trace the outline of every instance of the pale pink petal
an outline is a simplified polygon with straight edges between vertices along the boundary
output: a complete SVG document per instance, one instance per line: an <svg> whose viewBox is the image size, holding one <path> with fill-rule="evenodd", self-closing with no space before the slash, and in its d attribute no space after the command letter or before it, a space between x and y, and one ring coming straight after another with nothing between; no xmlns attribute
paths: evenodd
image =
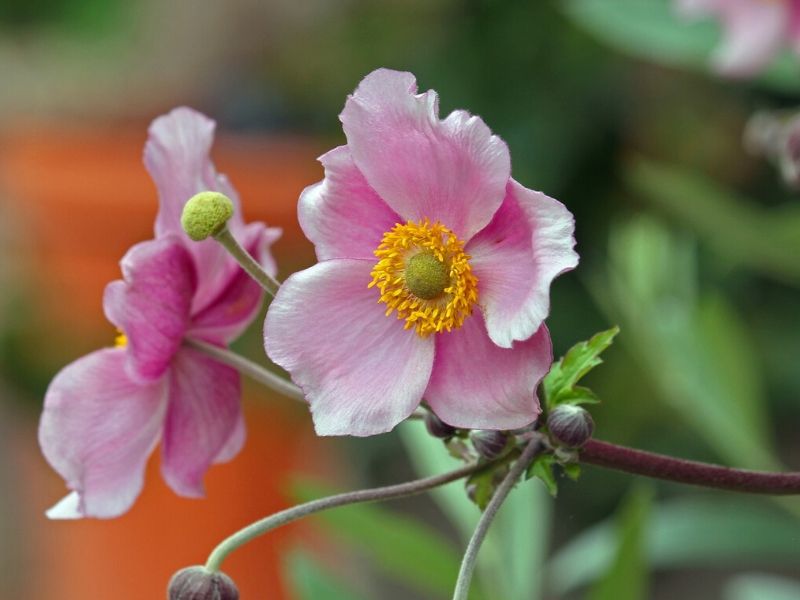
<svg viewBox="0 0 800 600"><path fill-rule="evenodd" d="M224 272L219 275L220 282L227 280L226 284L221 286L218 296L210 300L205 308L193 316L187 335L214 343L224 345L237 338L248 326L260 311L264 295L262 287L246 273L232 258L223 267ZM244 249L260 262L268 273L274 276L277 272L269 248L280 235L280 230L273 228L267 228L261 223L250 223L244 227L241 243Z"/></svg>
<svg viewBox="0 0 800 600"><path fill-rule="evenodd" d="M300 224L307 238L314 243L318 260L336 258L361 258L374 260L374 251L380 243L384 234L402 219L381 200L355 165L347 146L340 146L323 155L320 160L325 169L325 177L323 181L306 188L300 197L298 211Z"/></svg>
<svg viewBox="0 0 800 600"><path fill-rule="evenodd" d="M240 412L237 422L231 434L223 447L214 459L214 464L225 463L231 460L237 456L243 447L246 439L246 426L243 412Z"/></svg>
<svg viewBox="0 0 800 600"><path fill-rule="evenodd" d="M203 477L210 466L220 454L230 454L228 443L240 423L241 407L240 402L241 390L239 373L233 369L196 350L184 347L175 356L169 374L169 403L162 443L162 474L170 487L179 495L190 497L200 497L204 494Z"/></svg>
<svg viewBox="0 0 800 600"><path fill-rule="evenodd" d="M527 339L538 330L550 311L550 284L558 275L577 266L578 256L574 249L574 218L564 205L540 192L533 191L512 180L509 184L505 201L490 224L470 241L466 249L471 257L470 264L478 279L479 301L483 308L490 337L499 346L509 349L514 341Z"/></svg>
<svg viewBox="0 0 800 600"><path fill-rule="evenodd" d="M229 196L236 206L232 223L235 227L242 219L237 195L225 177L217 174L210 157L216 124L206 116L188 107L179 107L155 119L148 130L149 135L144 152L144 162L157 187L159 195L159 211L154 229L158 236L170 233L183 233L180 223L180 218L185 202L196 193L207 190L219 191Z"/></svg>
<svg viewBox="0 0 800 600"><path fill-rule="evenodd" d="M790 0L790 19L788 36L789 34L789 42L794 52L800 54L800 0Z"/></svg>
<svg viewBox="0 0 800 600"><path fill-rule="evenodd" d="M265 325L265 344L269 357L289 372L295 382L302 387L310 404L316 430L319 435L345 435L366 436L388 431L411 414L419 403L428 380L433 362L434 345L433 337L423 339L412 330L404 330L402 321L393 316L384 316L384 305L378 303L378 291L368 288L373 261L341 259L322 262L291 276L282 286L269 309Z"/></svg>
<svg viewBox="0 0 800 600"><path fill-rule="evenodd" d="M189 322L190 308L196 285L195 271L190 256L175 236L169 236L134 245L120 262L124 279L110 283L106 288L103 302L107 318L124 332L128 340L129 371L132 376L147 379L156 379L165 372L173 355L181 344Z"/></svg>
<svg viewBox="0 0 800 600"><path fill-rule="evenodd" d="M383 200L405 220L418 221L425 218L440 222L466 241L487 224L502 202L505 186L510 176L510 158L507 146L500 138L494 136L482 120L463 111L455 111L443 120L439 119L437 94L432 90L418 96L415 77L410 73L379 69L365 77L348 100L340 117L356 165Z"/></svg>
<svg viewBox="0 0 800 600"><path fill-rule="evenodd" d="M690 18L713 16L721 21L723 32L723 39L712 55L712 61L716 70L722 74L734 77L746 77L754 75L766 67L788 40L790 16L790 8L787 2L779 0L679 0L677 4L679 12Z"/></svg>
<svg viewBox="0 0 800 600"><path fill-rule="evenodd" d="M121 349L104 349L88 355L65 367L52 381L47 391L39 429L39 442L48 461L77 495L71 495L55 506L48 514L54 518L68 518L78 516L109 518L120 515L129 509L142 488L145 464L159 437L166 409L166 386L163 380L141 384L130 379L125 370L126 352Z"/></svg>
<svg viewBox="0 0 800 600"><path fill-rule="evenodd" d="M516 343L512 349L500 348L489 339L480 312L476 311L460 328L437 336L435 362L429 385L425 393L425 399L436 414L445 422L455 427L504 430L522 427L534 421L541 411L536 392L537 384L547 372L552 362L552 351L549 333L544 325L528 340Z"/></svg>

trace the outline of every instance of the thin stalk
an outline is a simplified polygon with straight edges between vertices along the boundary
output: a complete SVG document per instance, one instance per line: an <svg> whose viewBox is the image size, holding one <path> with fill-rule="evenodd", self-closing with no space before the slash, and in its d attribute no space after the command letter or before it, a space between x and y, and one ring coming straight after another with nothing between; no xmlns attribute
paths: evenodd
<svg viewBox="0 0 800 600"><path fill-rule="evenodd" d="M270 296L274 297L280 287L280 283L270 275L264 271L262 267L237 241L226 226L212 237L223 246L239 264Z"/></svg>
<svg viewBox="0 0 800 600"><path fill-rule="evenodd" d="M585 463L649 477L700 486L739 492L778 495L793 495L800 494L800 472L785 472L781 473L744 470L676 458L621 446L594 439L586 443L580 452L580 460Z"/></svg>
<svg viewBox="0 0 800 600"><path fill-rule="evenodd" d="M479 550L499 509L519 478L543 447L538 437L531 440L511 467L509 471L498 487L483 513L469 542L462 561L453 596L453 600L467 600L471 581L475 567Z"/></svg>
<svg viewBox="0 0 800 600"><path fill-rule="evenodd" d="M205 567L210 571L215 572L219 570L223 561L229 554L255 538L283 525L318 512L346 505L392 499L415 495L460 479L489 467L495 463L481 463L471 465L443 474L390 486L348 492L315 500L286 509L253 523L230 536L218 545L209 556Z"/></svg>
<svg viewBox="0 0 800 600"><path fill-rule="evenodd" d="M296 400L304 401L305 399L302 391L298 386L252 361L225 348L220 347L198 340L186 338L183 343L210 356L222 363L232 367L247 376L273 390L283 395Z"/></svg>

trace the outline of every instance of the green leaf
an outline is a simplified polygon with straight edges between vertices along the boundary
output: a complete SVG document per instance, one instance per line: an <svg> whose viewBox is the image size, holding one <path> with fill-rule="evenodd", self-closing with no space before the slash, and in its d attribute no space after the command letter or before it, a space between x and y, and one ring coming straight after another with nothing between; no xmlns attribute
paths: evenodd
<svg viewBox="0 0 800 600"><path fill-rule="evenodd" d="M553 469L555 459L552 454L542 454L537 457L528 468L526 475L528 479L535 477L539 479L545 486L549 494L554 497L557 497L558 488Z"/></svg>
<svg viewBox="0 0 800 600"><path fill-rule="evenodd" d="M590 340L577 343L558 361L554 363L550 371L543 380L547 407L549 411L560 403L567 402L573 404L579 404L583 402L593 403L598 401L596 396L586 388L575 388L575 384L592 369L603 362L598 356L610 346L614 338L619 332L619 328L616 326L608 330L595 334Z"/></svg>
<svg viewBox="0 0 800 600"><path fill-rule="evenodd" d="M574 481L578 481L581 474L581 465L578 463L569 463L562 466L564 473L568 478Z"/></svg>
<svg viewBox="0 0 800 600"><path fill-rule="evenodd" d="M800 252L800 206L792 206L779 209L762 209L754 201L741 197L702 175L680 168L662 165L644 160L636 160L625 173L626 181L638 197L651 203L693 231L712 248L734 264L757 271L785 283L800 287L800 262L796 258Z"/></svg>
<svg viewBox="0 0 800 600"><path fill-rule="evenodd" d="M643 552L653 569L762 567L796 569L800 564L797 542L800 537L800 522L785 511L761 499L714 494L703 497L662 502L653 507L646 532ZM616 536L616 527L612 519L583 531L562 548L551 560L547 569L552 595L559 598L566 596L573 590L596 580L610 568Z"/></svg>
<svg viewBox="0 0 800 600"><path fill-rule="evenodd" d="M593 588L589 596L591 600L644 600L647 595L647 564L643 554L644 534L652 500L651 488L637 487L628 497L619 512L616 525L617 548L611 566Z"/></svg>
<svg viewBox="0 0 800 600"><path fill-rule="evenodd" d="M710 55L720 42L721 34L719 23L712 18L689 22L680 18L677 14L674 0L570 0L562 3L566 12L573 20L607 44L627 53L665 64L710 72ZM800 87L796 59L788 51L783 53L757 80L769 87L784 91L797 91Z"/></svg>
<svg viewBox="0 0 800 600"><path fill-rule="evenodd" d="M466 486L474 486L474 492L472 496L473 501L481 511L484 511L495 491L497 484L497 480L496 471L492 470L488 470L471 475L467 480Z"/></svg>
<svg viewBox="0 0 800 600"><path fill-rule="evenodd" d="M322 567L307 553L300 551L296 551L291 553L284 562L284 568L288 573L288 577L291 582L298 600L318 600L322 598L326 600L362 600L362 596L348 589Z"/></svg>
<svg viewBox="0 0 800 600"><path fill-rule="evenodd" d="M365 505L361 504L326 511L315 517L328 529L338 537L360 548L388 575L393 576L426 596L446 596L452 592L452 586L458 572L461 560L460 552L439 534L418 522L377 505ZM329 495L336 492L317 482L304 481L295 483L292 487L294 497L300 502Z"/></svg>
<svg viewBox="0 0 800 600"><path fill-rule="evenodd" d="M674 232L651 218L639 217L612 230L609 266L606 272L592 279L590 289L608 316L623 323L627 331L623 342L643 373L647 375L658 392L652 400L664 402L722 457L732 465L757 469L776 469L779 464L774 455L767 425L767 405L757 357L747 329L724 296L698 294L695 247L691 240Z"/></svg>

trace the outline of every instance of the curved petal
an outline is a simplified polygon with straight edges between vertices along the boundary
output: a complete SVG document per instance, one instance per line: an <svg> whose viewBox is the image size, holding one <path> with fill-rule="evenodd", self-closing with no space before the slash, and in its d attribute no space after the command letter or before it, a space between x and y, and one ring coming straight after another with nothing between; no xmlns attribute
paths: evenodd
<svg viewBox="0 0 800 600"><path fill-rule="evenodd" d="M196 350L184 347L174 358L169 376L169 403L162 443L162 474L166 482L177 494L188 497L200 497L204 495L203 476L210 466L221 454L226 458L231 458L228 443L240 423L241 415L240 398L241 394L240 377L237 371Z"/></svg>
<svg viewBox="0 0 800 600"><path fill-rule="evenodd" d="M225 345L236 338L245 330L260 311L264 295L262 287L246 273L234 260L230 259L222 268L226 272L220 275L220 291L217 297L209 301L204 309L193 315L192 322L187 335L221 345ZM250 223L243 229L242 244L244 249L260 262L268 273L274 276L276 272L276 266L269 249L281 234L279 229L265 227L264 223ZM222 282L227 278L227 284Z"/></svg>
<svg viewBox="0 0 800 600"><path fill-rule="evenodd" d="M544 325L528 340L516 343L512 349L500 348L490 340L480 313L476 311L461 328L437 337L436 359L425 399L439 418L454 427L507 430L522 427L533 422L541 411L536 394L537 384L547 372L552 362L552 351L549 333Z"/></svg>
<svg viewBox="0 0 800 600"><path fill-rule="evenodd" d="M243 447L245 442L247 433L244 416L243 412L240 411L239 417L227 441L220 451L214 459L214 464L226 463L236 457Z"/></svg>
<svg viewBox="0 0 800 600"><path fill-rule="evenodd" d="M790 35L790 4L782 1L745 0L679 0L677 9L690 18L698 18L704 16L714 16L720 20L723 28L723 39L712 55L712 61L716 70L722 74L734 77L747 77L757 74L774 58Z"/></svg>
<svg viewBox="0 0 800 600"><path fill-rule="evenodd" d="M434 344L432 338L422 339L412 330L406 330L394 316L386 317L375 289L368 289L373 261L338 259L319 263L290 277L281 287L268 312L265 327L265 346L270 358L289 372L296 383L302 387L310 404L316 430L319 435L346 435L365 436L386 432L410 415L419 403L429 378L433 361Z"/></svg>
<svg viewBox="0 0 800 600"><path fill-rule="evenodd" d="M487 328L492 341L501 347L510 348L514 341L527 339L537 331L549 312L551 283L558 275L577 266L578 256L574 249L574 218L564 205L540 192L533 191L512 180L508 186L506 199L490 224L470 241L466 249L471 256L470 263L478 280L479 300L485 315Z"/></svg>
<svg viewBox="0 0 800 600"><path fill-rule="evenodd" d="M494 136L482 120L463 111L455 111L443 120L439 119L437 94L432 91L417 95L416 81L412 73L378 69L365 77L347 101L340 118L356 165L383 200L405 220L419 221L426 218L441 222L465 241L486 225L502 202L505 186L510 176L510 158L507 146L500 138Z"/></svg>
<svg viewBox="0 0 800 600"><path fill-rule="evenodd" d="M180 219L184 204L193 195L205 190L219 191L229 196L234 203L235 211L230 224L235 227L242 223L238 197L226 177L217 174L210 157L216 123L204 115L188 107L178 107L154 120L148 130L149 135L144 150L144 163L156 185L159 195L159 210L155 225L156 236L172 233L183 234Z"/></svg>
<svg viewBox="0 0 800 600"><path fill-rule="evenodd" d="M196 287L195 271L190 257L176 237L170 236L137 244L132 247L121 261L121 267L124 279L110 283L105 290L103 303L107 318L125 333L128 341L129 371L133 376L151 380L160 377L166 370L172 357L181 344L189 322L191 304Z"/></svg>
<svg viewBox="0 0 800 600"><path fill-rule="evenodd" d="M300 197L298 209L299 222L305 234L314 244L318 260L337 258L359 258L375 260L373 253L380 243L385 232L401 221L400 217L381 200L355 165L348 146L340 146L323 155L320 160L325 169L325 179L305 189Z"/></svg>
<svg viewBox="0 0 800 600"><path fill-rule="evenodd" d="M53 518L84 516L104 518L116 517L129 509L142 488L146 462L159 438L166 408L166 387L163 379L142 385L130 379L125 370L125 351L118 349L104 349L88 355L69 365L56 375L47 390L39 430L39 441L46 459L74 492L47 513Z"/></svg>

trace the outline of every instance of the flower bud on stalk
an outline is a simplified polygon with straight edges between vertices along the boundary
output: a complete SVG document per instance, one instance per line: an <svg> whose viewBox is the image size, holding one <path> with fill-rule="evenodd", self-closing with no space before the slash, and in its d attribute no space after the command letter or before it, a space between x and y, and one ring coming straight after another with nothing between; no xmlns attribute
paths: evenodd
<svg viewBox="0 0 800 600"><path fill-rule="evenodd" d="M475 432L472 436L472 442L475 449L481 457L487 460L492 460L502 455L508 443L509 436L506 432L493 430L484 430Z"/></svg>
<svg viewBox="0 0 800 600"><path fill-rule="evenodd" d="M563 404L554 409L547 418L547 425L554 442L569 448L578 448L584 445L592 436L594 429L594 422L589 412L579 406Z"/></svg>
<svg viewBox="0 0 800 600"><path fill-rule="evenodd" d="M204 191L195 195L186 202L181 217L181 224L183 229L192 240L201 241L220 232L234 213L233 205L230 199L221 193L210 191Z"/></svg>
<svg viewBox="0 0 800 600"><path fill-rule="evenodd" d="M174 574L168 586L168 600L239 600L239 593L233 581L224 573L210 571L200 565L182 569Z"/></svg>
<svg viewBox="0 0 800 600"><path fill-rule="evenodd" d="M452 437L456 434L456 429L453 427L445 423L437 416L433 412L428 412L425 416L425 423L428 433L435 437L445 439Z"/></svg>

